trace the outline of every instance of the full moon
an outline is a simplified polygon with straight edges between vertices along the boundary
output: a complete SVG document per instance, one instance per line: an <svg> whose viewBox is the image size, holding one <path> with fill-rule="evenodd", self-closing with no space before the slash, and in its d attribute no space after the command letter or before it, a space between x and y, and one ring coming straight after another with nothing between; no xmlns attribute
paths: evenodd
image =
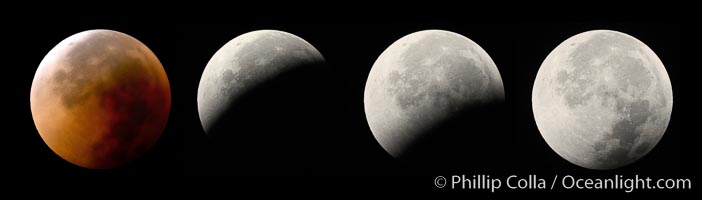
<svg viewBox="0 0 702 200"><path fill-rule="evenodd" d="M119 167L140 157L154 145L164 130L170 110L170 91L168 79L160 62L151 50L137 39L123 33L109 30L89 30L72 35L59 43L41 61L33 80L30 99L32 116L38 132L47 145L58 155L69 162L82 167L94 169L103 169Z"/></svg>
<svg viewBox="0 0 702 200"><path fill-rule="evenodd" d="M403 159L425 136L435 134L431 129L455 117L458 113L487 104L504 101L504 91L501 77L495 64L490 57L478 44L459 34L441 30L426 30L413 33L403 37L392 44L382 53L373 65L366 83L364 95L364 104L367 120L374 137L389 154L396 158ZM470 130L461 130L463 134L484 134L482 133L470 133ZM472 121L460 122L466 124Z"/></svg>
<svg viewBox="0 0 702 200"><path fill-rule="evenodd" d="M539 130L547 143L557 154L572 163L585 168L602 170L618 168L635 162L653 149L662 137L669 123L673 102L671 83L662 62L652 50L642 42L632 36L619 32L607 30L596 30L578 34L566 40L554 49L546 58L539 69L534 85L532 96L533 113Z"/></svg>

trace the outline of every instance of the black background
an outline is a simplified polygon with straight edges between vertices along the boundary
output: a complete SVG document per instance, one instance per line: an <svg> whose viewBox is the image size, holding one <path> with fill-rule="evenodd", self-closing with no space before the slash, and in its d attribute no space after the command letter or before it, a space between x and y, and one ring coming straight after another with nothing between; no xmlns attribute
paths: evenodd
<svg viewBox="0 0 702 200"><path fill-rule="evenodd" d="M634 17L602 18L582 18L551 20L525 18L468 20L458 17L388 17L375 20L351 16L329 21L317 20L307 17L289 18L277 15L256 18L212 16L195 17L191 15L155 16L146 19L109 14L93 14L63 17L41 16L39 20L16 21L6 24L10 47L14 49L9 58L14 73L10 76L10 112L13 117L12 128L0 142L3 147L3 176L13 180L49 181L72 180L87 185L94 183L119 185L125 187L150 184L204 187L201 183L213 181L234 190L245 188L311 188L396 189L412 191L456 192L448 189L437 189L433 184L435 176L484 174L503 179L513 174L523 177L533 174L550 182L553 175L572 175L585 178L641 175L656 178L692 178L695 185L694 165L697 155L690 143L693 132L681 129L682 112L685 108L685 94L680 90L681 46L681 23L676 20L638 20ZM564 40L576 34L593 29L609 29L626 33L639 39L653 49L663 62L672 82L675 102L670 123L663 138L650 153L635 163L618 169L601 171L582 168L567 162L550 149L538 132L531 108L531 91L538 68L548 53ZM51 48L70 35L89 29L111 29L131 35L145 44L157 55L164 67L170 81L172 104L169 121L158 143L141 159L117 169L105 170L92 170L80 168L61 159L46 146L34 126L29 105L29 94L34 73L42 58ZM506 105L496 120L482 125L494 129L479 129L462 141L466 148L474 150L478 159L469 156L452 158L460 162L453 166L442 163L423 163L419 168L395 160L379 146L369 129L363 109L363 93L366 79L375 60L391 43L408 34L425 29L440 29L459 33L478 43L491 57L500 71L506 94ZM209 59L223 44L242 34L259 29L271 29L285 31L301 37L317 48L325 58L331 71L327 85L335 89L322 93L334 107L325 117L324 125L314 123L319 117L304 112L294 113L297 121L306 121L311 126L332 127L296 141L310 149L311 155L300 156L301 160L287 159L283 162L266 160L240 159L241 156L271 155L276 151L289 151L288 147L270 146L263 140L247 142L247 150L228 157L220 154L207 138L200 124L196 98L200 77ZM273 142L279 134L308 134L279 127L275 132L277 121L271 121L265 132ZM500 193L513 194L517 193L541 194L553 191L511 191L504 189ZM461 192L489 194L487 190ZM576 193L603 191L570 191ZM619 194L623 191L604 191ZM667 193L672 191L653 191Z"/></svg>

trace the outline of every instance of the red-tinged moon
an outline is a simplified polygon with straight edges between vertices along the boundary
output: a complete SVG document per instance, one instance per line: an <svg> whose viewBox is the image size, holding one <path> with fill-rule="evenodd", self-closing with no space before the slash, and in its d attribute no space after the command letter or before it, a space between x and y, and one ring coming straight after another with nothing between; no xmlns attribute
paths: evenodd
<svg viewBox="0 0 702 200"><path fill-rule="evenodd" d="M118 167L135 160L144 155L156 142L161 135L167 123L171 105L170 88L167 76L160 61L148 47L136 39L124 33L108 30L88 30L71 36L60 42L47 54L38 67L32 85L30 98L31 110L35 125L42 139L56 154L72 164L91 169L106 169Z"/></svg>

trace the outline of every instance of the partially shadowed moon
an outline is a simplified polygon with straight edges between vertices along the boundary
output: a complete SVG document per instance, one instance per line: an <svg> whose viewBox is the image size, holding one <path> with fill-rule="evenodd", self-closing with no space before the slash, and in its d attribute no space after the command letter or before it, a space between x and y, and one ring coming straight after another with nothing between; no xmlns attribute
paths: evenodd
<svg viewBox="0 0 702 200"><path fill-rule="evenodd" d="M211 155L215 166L211 170L218 174L237 174L241 175L262 174L295 174L320 173L329 162L328 152L335 148L334 138L338 138L335 111L343 107L335 97L334 93L339 90L322 54L313 46L302 38L286 32L274 30L259 30L240 35L225 44L215 53L206 65L199 84L197 95L197 105L201 124L214 150Z"/></svg>
<svg viewBox="0 0 702 200"><path fill-rule="evenodd" d="M97 169L113 168L121 166L142 156L154 145L164 130L169 114L171 101L169 83L165 72L160 62L151 50L138 40L126 34L109 30L89 30L72 35L59 43L47 54L38 67L32 85L30 98L32 115L37 129L42 138L51 149L62 158L81 167Z"/></svg>
<svg viewBox="0 0 702 200"><path fill-rule="evenodd" d="M298 70L297 68L305 68L325 62L324 58L313 46L297 36L285 32L272 30L261 30L247 33L237 37L227 43L217 51L207 64L203 73L198 89L197 101L201 123L205 131L209 134L218 121L225 120L220 118L243 96L260 86L286 73Z"/></svg>
<svg viewBox="0 0 702 200"><path fill-rule="evenodd" d="M638 160L654 148L664 134L670 119L673 102L671 83L662 62L650 48L636 38L620 32L605 30L596 30L578 34L568 39L555 48L547 57L539 69L533 89L532 102L534 115L538 128L548 145L563 158L579 166L591 169L611 169L625 166Z"/></svg>
<svg viewBox="0 0 702 200"><path fill-rule="evenodd" d="M504 92L502 80L495 64L490 57L478 44L463 36L452 32L439 30L426 30L410 34L396 41L381 54L372 67L365 87L364 102L366 117L371 130L376 139L389 154L396 158L403 158L410 152L415 152L418 142L437 134L437 127L455 118L462 113L478 118L480 114L472 111L485 105L504 101ZM462 135L488 134L469 128L457 130ZM480 127L479 121L462 121L458 124ZM464 144L483 141L460 141Z"/></svg>

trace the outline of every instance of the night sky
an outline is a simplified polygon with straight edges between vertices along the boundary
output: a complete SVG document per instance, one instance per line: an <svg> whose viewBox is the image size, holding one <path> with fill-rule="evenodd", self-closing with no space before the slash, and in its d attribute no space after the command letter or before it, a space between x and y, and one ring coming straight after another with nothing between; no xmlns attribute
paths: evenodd
<svg viewBox="0 0 702 200"><path fill-rule="evenodd" d="M450 176L455 174L476 175L484 174L504 179L511 174L525 177L533 174L550 180L553 175L571 175L592 178L619 175L640 175L665 178L694 178L692 163L697 156L689 138L696 131L683 131L680 124L686 96L681 89L681 24L676 21L647 21L594 19L547 21L536 19L496 20L465 20L454 18L422 18L370 20L353 18L331 22L320 20L301 21L279 17L262 18L258 20L224 20L220 18L177 18L155 17L149 21L99 15L94 17L72 17L10 24L11 43L17 55L11 53L12 66L10 109L14 117L11 130L3 140L3 177L34 180L75 178L100 183L141 181L186 186L213 180L236 186L250 186L251 182L265 184L266 189L281 184L287 187L305 187L311 184L321 187L359 187L363 189L397 188L403 190L442 191L432 184L436 176ZM155 146L140 159L120 168L109 170L89 170L72 165L54 154L42 140L33 124L29 101L29 93L36 68L49 50L68 36L88 29L110 29L129 34L148 46L161 61L169 78L172 100L171 111L165 131ZM531 90L539 67L548 53L564 40L576 34L595 29L607 29L619 31L635 37L650 47L664 63L673 87L674 104L670 123L663 137L653 150L637 162L618 169L602 171L585 169L570 163L551 150L538 131L531 108ZM483 123L455 143L475 153L460 157L440 157L448 162L409 165L394 159L382 149L371 133L364 114L363 95L366 79L375 60L391 43L408 34L425 29L443 29L466 36L481 46L495 62L503 80L506 97L505 107L492 121ZM287 106L316 106L307 102L280 98L251 103L251 120L247 120L247 135L234 136L236 148L222 150L209 140L199 121L196 96L201 74L212 55L228 41L242 34L261 29L273 29L295 34L313 45L326 58L328 70L322 90L302 92L317 101L323 112L307 112ZM546 191L522 191L531 194L542 194ZM272 183L271 179L284 179L278 183ZM154 177L163 177L163 181L154 181ZM471 191L485 194L489 191ZM505 190L509 195L516 192Z"/></svg>

